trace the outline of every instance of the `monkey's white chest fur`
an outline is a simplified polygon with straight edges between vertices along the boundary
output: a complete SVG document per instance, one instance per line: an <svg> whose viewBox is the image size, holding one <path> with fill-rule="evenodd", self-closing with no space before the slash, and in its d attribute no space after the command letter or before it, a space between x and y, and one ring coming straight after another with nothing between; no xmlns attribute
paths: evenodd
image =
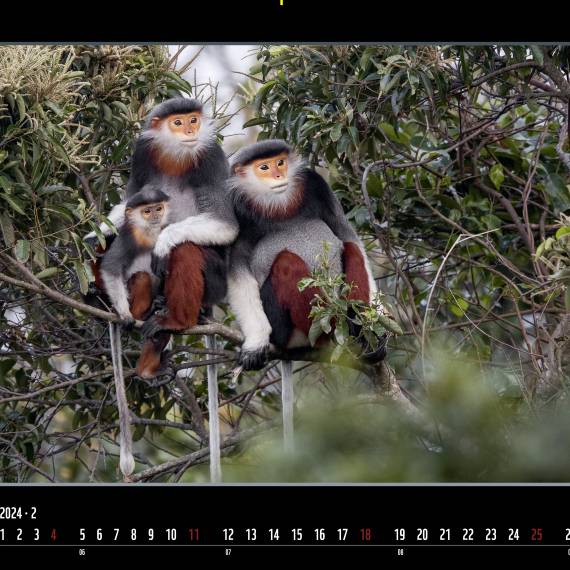
<svg viewBox="0 0 570 570"><path fill-rule="evenodd" d="M151 254L152 250L148 250L136 256L132 263L126 272L125 279L127 280L133 275L138 272L144 272L152 274L151 269Z"/></svg>
<svg viewBox="0 0 570 570"><path fill-rule="evenodd" d="M187 186L181 186L179 181L167 176L163 176L161 184L161 188L169 197L169 210L167 220L169 224L175 223L184 220L190 216L196 216L199 212L196 198L191 187Z"/></svg>

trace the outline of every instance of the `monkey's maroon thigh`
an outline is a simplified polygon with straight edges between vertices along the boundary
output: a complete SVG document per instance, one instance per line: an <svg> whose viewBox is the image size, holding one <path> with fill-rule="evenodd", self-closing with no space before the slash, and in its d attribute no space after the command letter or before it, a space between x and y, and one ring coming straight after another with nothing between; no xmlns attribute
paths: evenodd
<svg viewBox="0 0 570 570"><path fill-rule="evenodd" d="M134 274L130 277L127 285L129 293L131 313L135 319L140 320L144 319L152 304L152 279L150 274L142 271Z"/></svg>
<svg viewBox="0 0 570 570"><path fill-rule="evenodd" d="M352 288L347 299L358 300L365 302L370 302L370 287L364 257L361 250L355 243L349 242L344 242L343 246L343 268L347 282L352 284Z"/></svg>
<svg viewBox="0 0 570 570"><path fill-rule="evenodd" d="M300 280L310 275L310 270L306 263L297 255L288 251L283 251L276 258L272 266L270 276L271 284L278 304L288 310L293 325L307 335L311 325L309 315L311 308L311 302L319 288L309 287L303 291L299 291L298 284Z"/></svg>
<svg viewBox="0 0 570 570"><path fill-rule="evenodd" d="M205 260L204 253L201 247L189 242L180 245L173 249L170 255L168 273L165 282L164 293L166 300L167 314L161 324L165 329L180 330L196 325L204 295L204 268Z"/></svg>

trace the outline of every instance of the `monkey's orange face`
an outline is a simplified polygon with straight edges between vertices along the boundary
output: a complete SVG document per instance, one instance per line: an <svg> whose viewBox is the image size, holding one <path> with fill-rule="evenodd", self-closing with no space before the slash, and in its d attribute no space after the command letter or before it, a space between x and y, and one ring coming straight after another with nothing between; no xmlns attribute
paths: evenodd
<svg viewBox="0 0 570 570"><path fill-rule="evenodd" d="M282 153L273 157L255 160L247 167L239 170L240 175L246 175L249 168L258 180L266 185L273 191L277 193L285 191L288 185L288 166L289 158L287 153Z"/></svg>
<svg viewBox="0 0 570 570"><path fill-rule="evenodd" d="M157 226L161 225L165 216L166 210L166 206L162 203L158 203L154 204L147 204L139 208L139 212L144 224L151 226ZM128 210L127 214L129 217L133 215L132 211Z"/></svg>
<svg viewBox="0 0 570 570"><path fill-rule="evenodd" d="M191 112L193 113L171 115L165 119L170 132L179 142L192 145L197 142L202 120L201 112Z"/></svg>

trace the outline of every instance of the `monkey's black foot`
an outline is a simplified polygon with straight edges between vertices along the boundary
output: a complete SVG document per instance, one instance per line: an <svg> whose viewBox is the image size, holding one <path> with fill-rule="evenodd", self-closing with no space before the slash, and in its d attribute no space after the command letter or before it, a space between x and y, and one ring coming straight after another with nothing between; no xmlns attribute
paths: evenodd
<svg viewBox="0 0 570 570"><path fill-rule="evenodd" d="M367 363L371 364L375 364L384 360L386 356L387 352L387 335L383 335L378 338L378 346L374 349L371 348L369 344L365 341L363 343L363 352L360 357Z"/></svg>
<svg viewBox="0 0 570 570"><path fill-rule="evenodd" d="M211 307L201 307L198 318L198 320L197 324L208 324L211 319L213 315L213 312Z"/></svg>
<svg viewBox="0 0 570 570"><path fill-rule="evenodd" d="M163 313L166 309L166 300L165 296L161 295L156 295L153 300L150 308L148 312L150 316L158 313Z"/></svg>
<svg viewBox="0 0 570 570"><path fill-rule="evenodd" d="M242 366L244 370L258 370L264 367L268 362L269 358L269 345L266 345L254 351L244 350L240 352L238 363Z"/></svg>
<svg viewBox="0 0 570 570"><path fill-rule="evenodd" d="M152 253L151 258L151 270L154 275L162 282L168 273L168 266L169 256L160 257Z"/></svg>
<svg viewBox="0 0 570 570"><path fill-rule="evenodd" d="M95 282L90 282L88 286L88 288L86 296L100 296L103 292L96 286Z"/></svg>
<svg viewBox="0 0 570 570"><path fill-rule="evenodd" d="M159 321L158 316L161 316L155 314L145 321L140 330L144 338L148 339L153 337L161 331L165 330Z"/></svg>
<svg viewBox="0 0 570 570"><path fill-rule="evenodd" d="M127 331L131 331L134 327L135 322L136 322L134 318L130 317L132 318L120 319L119 323L123 329L124 328Z"/></svg>

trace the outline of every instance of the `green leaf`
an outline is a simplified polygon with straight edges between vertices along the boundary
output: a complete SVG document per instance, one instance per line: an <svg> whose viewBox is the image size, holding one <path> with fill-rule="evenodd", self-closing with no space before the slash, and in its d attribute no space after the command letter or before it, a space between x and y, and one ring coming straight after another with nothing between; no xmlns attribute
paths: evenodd
<svg viewBox="0 0 570 570"><path fill-rule="evenodd" d="M272 122L271 119L264 117L258 117L249 120L242 125L242 128L246 128L259 125L267 124Z"/></svg>
<svg viewBox="0 0 570 570"><path fill-rule="evenodd" d="M328 314L321 317L320 321L320 325L323 331L327 334L331 332L332 328L330 323L331 317L331 316L332 315Z"/></svg>
<svg viewBox="0 0 570 570"><path fill-rule="evenodd" d="M346 321L342 320L336 324L334 334L336 342L340 345L344 345L349 335L348 330L348 325Z"/></svg>
<svg viewBox="0 0 570 570"><path fill-rule="evenodd" d="M278 83L277 80L271 80L264 84L258 91L256 95L254 100L253 105L256 110L260 109L263 102L266 97L271 89Z"/></svg>
<svg viewBox="0 0 570 570"><path fill-rule="evenodd" d="M25 263L28 261L30 253L30 242L27 240L17 240L15 247L15 256L20 262Z"/></svg>
<svg viewBox="0 0 570 570"><path fill-rule="evenodd" d="M330 359L331 363L334 363L338 361L342 355L345 349L346 348L342 345L338 344L339 345L336 345L331 355Z"/></svg>
<svg viewBox="0 0 570 570"><path fill-rule="evenodd" d="M570 234L570 228L569 226L565 226L558 229L555 235L556 239L560 239L561 237L565 235Z"/></svg>
<svg viewBox="0 0 570 570"><path fill-rule="evenodd" d="M559 211L566 211L570 206L570 193L565 181L558 173L549 173L547 182L545 185L545 189L552 198L552 201L555 209Z"/></svg>
<svg viewBox="0 0 570 570"><path fill-rule="evenodd" d="M308 277L301 279L298 283L298 287L299 291L302 291L309 287L314 285L315 281L312 277Z"/></svg>
<svg viewBox="0 0 570 570"><path fill-rule="evenodd" d="M26 116L26 107L25 102L23 98L20 94L16 94L16 101L18 109L20 122L21 121L22 122L25 120Z"/></svg>
<svg viewBox="0 0 570 570"><path fill-rule="evenodd" d="M378 320L383 327L387 330L397 335L403 335L403 330L397 322L386 315L379 315Z"/></svg>
<svg viewBox="0 0 570 570"><path fill-rule="evenodd" d="M53 212L66 219L68 222L73 223L74 219L73 213L67 209L63 207L54 205L50 205L43 208L44 211L48 211Z"/></svg>
<svg viewBox="0 0 570 570"><path fill-rule="evenodd" d="M331 128L330 135L331 141L335 143L339 140L342 134L342 126L340 123L336 123L332 129Z"/></svg>
<svg viewBox="0 0 570 570"><path fill-rule="evenodd" d="M450 309L452 313L459 317L463 317L469 306L469 304L465 300L457 295L453 296L450 295Z"/></svg>
<svg viewBox="0 0 570 570"><path fill-rule="evenodd" d="M114 234L115 234L119 233L116 227L111 220L104 215L100 214L101 221L106 224L109 228L111 228Z"/></svg>
<svg viewBox="0 0 570 570"><path fill-rule="evenodd" d="M312 347L316 342L323 332L321 328L320 321L318 320L314 320L311 325L308 336L309 341Z"/></svg>
<svg viewBox="0 0 570 570"><path fill-rule="evenodd" d="M500 163L496 163L491 169L489 175L493 183L497 190L500 190L501 185L505 178L502 165Z"/></svg>
<svg viewBox="0 0 570 570"><path fill-rule="evenodd" d="M59 272L59 268L55 267L49 267L45 269L36 274L35 277L38 279L46 279L54 276Z"/></svg>
<svg viewBox="0 0 570 570"><path fill-rule="evenodd" d="M5 211L0 214L0 229L2 232L4 242L7 247L12 247L15 242L15 233L13 224L10 217Z"/></svg>
<svg viewBox="0 0 570 570"><path fill-rule="evenodd" d="M76 274L78 278L80 290L83 295L87 295L89 284L89 279L84 267L82 263L78 260L74 260L73 264Z"/></svg>
<svg viewBox="0 0 570 570"><path fill-rule="evenodd" d="M26 215L23 204L21 200L12 196L5 194L0 194L0 195L12 208L14 210L20 214Z"/></svg>

